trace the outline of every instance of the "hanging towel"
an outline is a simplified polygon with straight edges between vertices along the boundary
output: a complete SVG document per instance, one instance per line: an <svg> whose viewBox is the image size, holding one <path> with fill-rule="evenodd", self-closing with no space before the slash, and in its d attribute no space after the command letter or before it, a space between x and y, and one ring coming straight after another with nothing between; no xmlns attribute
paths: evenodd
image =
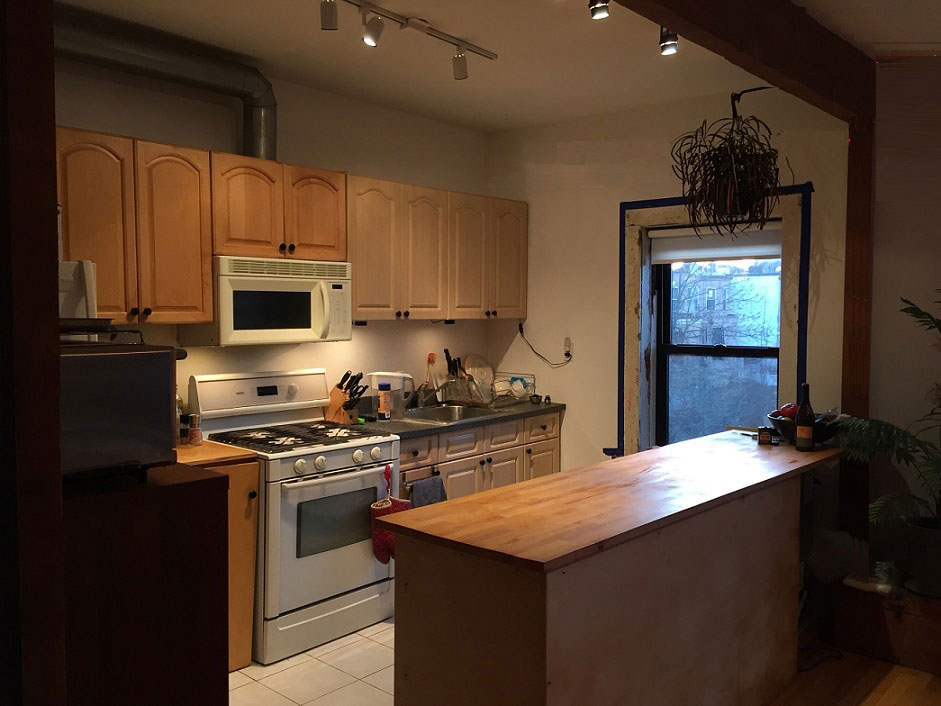
<svg viewBox="0 0 941 706"><path fill-rule="evenodd" d="M384 564L388 564L390 559L395 557L395 532L377 527L376 521L379 517L409 509L411 506L409 501L390 497L372 504L370 508L372 528L372 534L374 554L377 560Z"/></svg>
<svg viewBox="0 0 941 706"><path fill-rule="evenodd" d="M434 476L427 478L415 481L411 485L411 490L410 495L411 507L416 508L440 502L446 501L447 499L445 488L440 476Z"/></svg>

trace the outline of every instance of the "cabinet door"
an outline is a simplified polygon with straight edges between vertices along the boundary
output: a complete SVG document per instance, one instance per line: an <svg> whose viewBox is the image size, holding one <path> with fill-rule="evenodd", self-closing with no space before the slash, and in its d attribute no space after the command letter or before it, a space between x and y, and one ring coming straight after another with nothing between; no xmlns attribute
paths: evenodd
<svg viewBox="0 0 941 706"><path fill-rule="evenodd" d="M404 186L404 223L401 246L402 266L400 273L403 317L415 319L443 319L447 317L448 282L448 191L409 186Z"/></svg>
<svg viewBox="0 0 941 706"><path fill-rule="evenodd" d="M438 460L443 462L463 457L482 453L487 450L487 428L482 426L440 434L438 438Z"/></svg>
<svg viewBox="0 0 941 706"><path fill-rule="evenodd" d="M229 478L228 507L228 552L229 586L228 604L229 610L229 671L242 668L251 663L253 612L254 603L258 512L259 470L258 462L211 466L212 471L225 473Z"/></svg>
<svg viewBox="0 0 941 706"><path fill-rule="evenodd" d="M528 236L527 211L527 203L492 198L492 225L490 254L492 258L492 288L490 308L493 316L500 318L526 318L527 300Z"/></svg>
<svg viewBox="0 0 941 706"><path fill-rule="evenodd" d="M402 184L361 177L349 176L348 181L348 237L349 259L352 264L353 320L395 319L397 310L401 316L400 293L399 241L401 226Z"/></svg>
<svg viewBox="0 0 941 706"><path fill-rule="evenodd" d="M449 200L450 239L448 280L449 288L448 319L470 319L485 318L485 312L490 312L491 264L492 258L489 253L491 224L491 198L451 192Z"/></svg>
<svg viewBox="0 0 941 706"><path fill-rule="evenodd" d="M428 466L437 462L438 436L430 435L411 439L405 439L400 442L400 471L421 466Z"/></svg>
<svg viewBox="0 0 941 706"><path fill-rule="evenodd" d="M486 458L487 464L486 468L488 476L485 483L487 488L496 488L524 481L524 447L517 447L491 454Z"/></svg>
<svg viewBox="0 0 941 706"><path fill-rule="evenodd" d="M447 496L449 500L473 494L484 490L484 473L486 465L485 457L476 456L441 464L437 466L444 484Z"/></svg>
<svg viewBox="0 0 941 706"><path fill-rule="evenodd" d="M212 320L212 240L211 227L210 160L208 151L176 147L148 142L135 141L135 160L137 203L138 269L141 315L141 321L157 323L189 323L208 322Z"/></svg>
<svg viewBox="0 0 941 706"><path fill-rule="evenodd" d="M493 451L523 444L523 438L524 420L515 420L513 421L490 425L486 427L488 435L488 450Z"/></svg>
<svg viewBox="0 0 941 706"><path fill-rule="evenodd" d="M554 473L560 472L560 443L558 438L551 440L530 444L525 447L526 460L525 464L525 479L529 480Z"/></svg>
<svg viewBox="0 0 941 706"><path fill-rule="evenodd" d="M65 260L90 260L96 263L98 316L114 318L117 324L137 320L138 300L133 158L133 143L131 139L66 128L57 128L57 192L62 211L63 256Z"/></svg>
<svg viewBox="0 0 941 706"><path fill-rule="evenodd" d="M289 257L313 260L344 261L347 255L346 206L346 175L342 173L299 166L284 165L285 210L285 237Z"/></svg>
<svg viewBox="0 0 941 706"><path fill-rule="evenodd" d="M214 254L261 257L279 257L282 253L280 247L284 242L284 218L283 171L281 163L238 155L213 152L211 156L212 174L213 250Z"/></svg>

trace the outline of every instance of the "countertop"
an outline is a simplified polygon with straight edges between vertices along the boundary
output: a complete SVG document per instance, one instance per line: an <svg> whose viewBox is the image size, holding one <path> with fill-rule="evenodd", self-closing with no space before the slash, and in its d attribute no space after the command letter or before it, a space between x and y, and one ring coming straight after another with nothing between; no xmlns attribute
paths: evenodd
<svg viewBox="0 0 941 706"><path fill-rule="evenodd" d="M411 422L407 420L392 420L385 422L372 422L365 425L369 429L398 435L402 439L407 439L440 434L456 430L505 422L545 414L562 413L566 405L557 403L545 404L536 404L526 401L493 410L493 414L482 417L476 417L446 424L432 424Z"/></svg>
<svg viewBox="0 0 941 706"><path fill-rule="evenodd" d="M177 461L179 463L196 466L202 466L232 461L248 461L256 457L255 453L249 450L205 440L200 446L181 445L176 447Z"/></svg>
<svg viewBox="0 0 941 706"><path fill-rule="evenodd" d="M771 484L785 480L840 456L839 448L800 453L791 446L761 446L741 432L727 431L504 487L437 504L384 516L377 521L386 529L446 545L467 552L486 555L538 571L552 571Z"/></svg>

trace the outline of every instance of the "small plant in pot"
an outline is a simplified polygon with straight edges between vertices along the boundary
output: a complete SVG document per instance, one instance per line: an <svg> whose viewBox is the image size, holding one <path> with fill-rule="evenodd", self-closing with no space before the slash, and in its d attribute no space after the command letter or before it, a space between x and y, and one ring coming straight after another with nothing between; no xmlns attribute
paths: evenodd
<svg viewBox="0 0 941 706"><path fill-rule="evenodd" d="M869 509L870 522L875 525L886 523L906 523L911 544L912 556L913 588L919 593L941 599L941 442L941 383L936 383L930 394L932 410L906 430L880 420L866 420L850 417L841 422L839 436L840 442L848 459L867 462L880 458L887 458L914 469L921 486L922 494L908 493L885 495L872 502ZM916 320L920 326L941 335L941 319L908 300L902 299L906 305L901 311Z"/></svg>

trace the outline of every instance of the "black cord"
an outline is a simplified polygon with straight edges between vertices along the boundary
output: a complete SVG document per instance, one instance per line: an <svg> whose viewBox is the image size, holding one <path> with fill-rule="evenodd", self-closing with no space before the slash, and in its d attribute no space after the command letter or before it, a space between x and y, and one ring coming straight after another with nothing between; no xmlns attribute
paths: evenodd
<svg viewBox="0 0 941 706"><path fill-rule="evenodd" d="M526 337L524 333L522 321L519 321L518 326L519 333L521 337L526 343L535 355L552 368L564 367L573 361L573 357L570 351L566 351L564 354L566 359L562 362L553 362L538 352Z"/></svg>

